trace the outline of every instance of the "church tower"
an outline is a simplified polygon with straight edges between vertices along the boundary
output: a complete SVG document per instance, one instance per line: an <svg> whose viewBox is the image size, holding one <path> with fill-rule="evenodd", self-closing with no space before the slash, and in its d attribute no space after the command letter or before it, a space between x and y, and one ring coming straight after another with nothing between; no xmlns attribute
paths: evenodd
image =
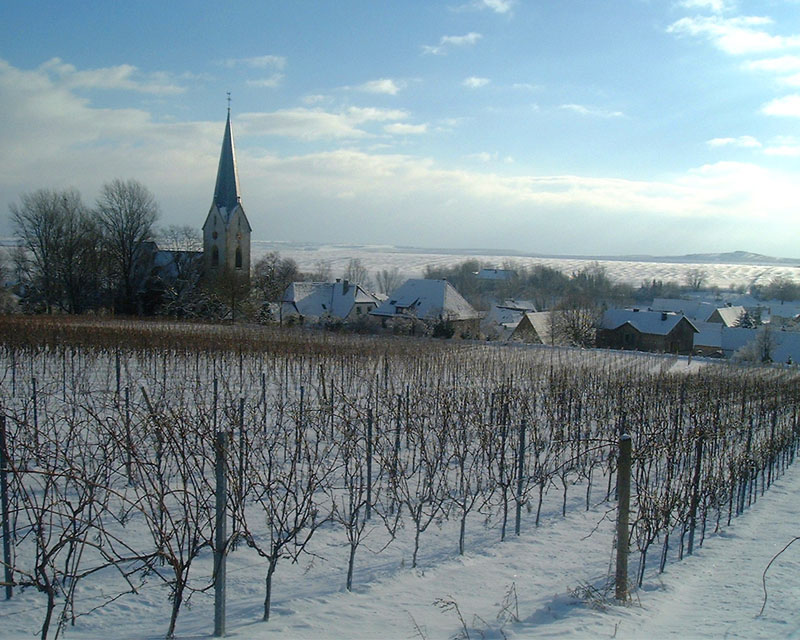
<svg viewBox="0 0 800 640"><path fill-rule="evenodd" d="M206 277L213 278L229 274L248 281L250 276L250 260L251 228L241 203L229 105L212 204L203 227L203 255Z"/></svg>

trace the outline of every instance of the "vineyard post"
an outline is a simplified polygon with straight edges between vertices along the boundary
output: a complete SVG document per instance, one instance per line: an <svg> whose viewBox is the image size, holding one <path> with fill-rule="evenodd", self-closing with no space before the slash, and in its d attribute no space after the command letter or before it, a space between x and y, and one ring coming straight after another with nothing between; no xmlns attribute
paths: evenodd
<svg viewBox="0 0 800 640"><path fill-rule="evenodd" d="M115 352L115 365L116 387L116 398L118 399L120 395L121 371L120 352L118 348Z"/></svg>
<svg viewBox="0 0 800 640"><path fill-rule="evenodd" d="M225 602L226 558L225 550L227 534L227 522L226 518L227 498L226 454L228 434L219 430L216 434L215 463L216 485L216 506L215 517L216 523L214 553L214 637L223 637L225 633Z"/></svg>
<svg viewBox="0 0 800 640"><path fill-rule="evenodd" d="M33 408L34 438L34 442L35 450L38 450L39 441L38 424L37 392L37 382L35 376L32 379L32 402Z"/></svg>
<svg viewBox="0 0 800 640"><path fill-rule="evenodd" d="M8 465L6 441L6 416L0 416L0 491L2 503L3 554L6 600L11 600L13 591L12 585L11 552L10 525L10 519L8 499L8 487L7 483Z"/></svg>
<svg viewBox="0 0 800 640"><path fill-rule="evenodd" d="M692 482L692 491L689 516L690 520L689 529L689 535L687 551L689 556L693 554L694 540L695 535L697 511L699 504L699 489L702 466L703 449L704 439L704 432L700 430L695 445L695 463Z"/></svg>
<svg viewBox="0 0 800 640"><path fill-rule="evenodd" d="M125 417L126 459L126 473L128 486L133 486L134 482L132 472L132 444L130 424L130 408L129 387L125 386Z"/></svg>
<svg viewBox="0 0 800 640"><path fill-rule="evenodd" d="M617 547L615 593L616 600L626 601L628 597L628 550L631 466L631 452L632 444L630 435L624 434L620 437L617 476L618 513L617 526Z"/></svg>
<svg viewBox="0 0 800 640"><path fill-rule="evenodd" d="M366 520L371 520L372 487L372 442L373 418L372 409L367 409L367 423L366 446Z"/></svg>
<svg viewBox="0 0 800 640"><path fill-rule="evenodd" d="M523 479L524 467L525 449L526 419L521 420L519 432L519 450L518 459L517 482L517 486L515 524L515 535L520 536L521 520L521 513L523 498Z"/></svg>

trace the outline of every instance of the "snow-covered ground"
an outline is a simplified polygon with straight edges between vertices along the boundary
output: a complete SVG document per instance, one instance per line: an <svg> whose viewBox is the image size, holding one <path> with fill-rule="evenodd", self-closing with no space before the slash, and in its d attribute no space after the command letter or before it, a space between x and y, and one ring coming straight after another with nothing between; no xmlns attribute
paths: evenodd
<svg viewBox="0 0 800 640"><path fill-rule="evenodd" d="M735 264L715 262L623 260L602 258L525 257L488 253L484 254L451 252L380 246L303 245L260 242L253 242L253 261L268 251L278 251L282 256L294 259L302 271L313 271L321 261L330 265L333 276L338 277L344 272L351 258L358 258L372 276L379 270L397 268L404 277L420 277L428 265L437 267L450 266L472 258L487 266L500 267L506 265L530 267L539 264L570 274L596 262L603 266L612 280L638 285L643 281L660 280L685 284L687 272L698 268L708 273L707 286L725 289L766 283L778 276L800 279L797 266L786 264L765 264L749 263Z"/></svg>
<svg viewBox="0 0 800 640"><path fill-rule="evenodd" d="M353 593L344 590L345 549L319 543L315 548L319 555L294 565L279 566L271 621L260 622L265 565L244 560L245 553L233 553L229 559L228 582L227 636L238 638L365 638L442 638L465 637L458 611L471 638L800 638L800 542L790 547L770 568L766 581L769 596L763 615L758 616L763 602L762 574L771 558L798 534L796 498L800 491L800 470L795 466L723 533L709 535L693 556L669 563L663 575L651 570L630 604L623 606L597 596L581 599L576 592L604 586L612 561L613 523L605 503L587 512L574 508L565 519L551 513L539 529L527 526L520 537L497 544L498 531L475 526L464 557L457 556L455 531L433 529L426 534L419 568L408 568L408 548L395 548L377 564L369 556L381 544L378 528L360 553L369 569L357 569ZM76 627L68 628L66 638L162 638L169 612L165 587L151 586L78 621ZM43 611L31 593L0 604L0 638L35 638ZM213 599L209 593L195 595L179 620L177 638L210 638L213 630ZM103 584L96 586L98 604L103 600ZM580 490L574 490L573 501L581 501ZM459 608L445 610L448 600Z"/></svg>

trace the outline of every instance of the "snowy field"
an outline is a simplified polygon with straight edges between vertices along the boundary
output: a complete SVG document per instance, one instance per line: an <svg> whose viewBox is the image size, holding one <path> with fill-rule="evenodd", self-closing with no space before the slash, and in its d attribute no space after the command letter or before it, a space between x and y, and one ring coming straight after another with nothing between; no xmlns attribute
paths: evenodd
<svg viewBox="0 0 800 640"><path fill-rule="evenodd" d="M582 439L557 441L554 433L527 449L532 473L550 469L538 527L535 486L521 512L520 536L513 535L513 509L505 542L501 542L502 512L496 490L482 510L467 515L463 555L459 554L458 510L439 511L421 533L417 564L413 567L415 526L406 515L392 537L384 520L393 513L386 475L375 471L375 512L364 524L350 591L345 588L349 549L340 521L329 520L316 531L303 554L279 560L274 578L270 621L261 622L268 562L243 543L228 558L227 636L247 639L286 638L800 638L800 544L792 546L774 563L767 577L769 597L763 615L761 575L772 557L798 535L796 511L800 474L796 466L777 472L763 496L764 475L747 493L747 506L726 525L733 502L708 502L708 523L692 556L678 557L683 544L673 537L664 573L659 573L660 537L651 550L641 583L626 606L613 603L614 500L607 495L608 459L602 444L592 465L559 474L575 445L581 461ZM357 454L349 459L342 445L354 426L364 429L365 406L375 409L376 446L393 442L394 425L402 420L425 428L402 443L402 460L419 460L422 445L436 447L438 416L447 415L474 430L487 419L496 438L505 396L513 415L530 415L533 424L543 424L552 410L602 442L604 425L616 425L615 402L629 415L670 421L682 405L660 403L649 384L636 388L636 380L649 380L676 402L683 397L679 380L714 380L717 373L733 376L719 388L737 393L744 376L753 395L732 410L703 404L703 385L694 387L686 411L703 422L724 415L734 421L751 414L763 426L753 441L753 457L770 443L769 414L784 426L783 412L794 395L768 413L753 386L762 374L696 359L541 348L443 347L437 342L364 343L345 337L324 342L333 355L238 355L233 352L123 351L117 369L120 383L132 390L133 437L147 469L153 468L152 429L163 419L190 430L166 444L187 459L209 463L203 437L218 421L236 428L239 393L244 400L246 424L279 424L250 434L248 518L260 544L268 544L258 490L265 462L291 453L298 422L306 423L305 474L326 466L337 480L319 487L318 504L338 503L341 514L347 511L345 474L363 480L363 440L353 441ZM40 438L69 426L70 438L52 453L80 444L74 454L94 469L120 458L121 400L115 392L115 354L56 349L50 353L5 352L1 380L5 411L17 426L17 458L28 456L30 472L46 462L48 446L30 448L32 416L37 415ZM169 584L153 575L134 577L132 594L114 571L104 570L80 580L72 619L62 629L63 638L164 638L171 611ZM158 488L155 476L140 475L136 483L111 494L105 528L133 549L147 549L157 508L150 487ZM207 547L200 549L190 569L191 594L177 617L176 638L211 638L213 627L212 553ZM0 638L37 638L44 615L44 595L29 587L0 604ZM710 482L726 479L726 460L739 460L732 433L708 448L733 447L706 470ZM475 477L486 483L498 461L469 448ZM192 513L202 513L198 532L207 535L212 498L208 490L196 495ZM435 474L453 498L460 475L452 460ZM194 530L180 516L179 491L165 500L177 531ZM30 536L18 548L20 567L31 567ZM648 430L631 418L636 443L649 441ZM765 380L787 381L793 395L792 373L772 372ZM31 377L38 378L37 414L33 414ZM633 583L639 555L634 545L630 569ZM361 353L365 344L383 345L372 356ZM120 514L129 503L140 505L125 519ZM495 376L498 369L513 376L512 384ZM210 382L220 379L219 402ZM84 561L91 567L92 551L88 547ZM112 463L113 478L124 472ZM467 481L473 492L486 488ZM96 432L109 429L105 441ZM155 569L169 576L169 566ZM177 539L160 543L181 546Z"/></svg>
<svg viewBox="0 0 800 640"><path fill-rule="evenodd" d="M454 265L468 259L474 259L487 266L502 267L506 265L531 267L540 264L571 274L597 261L613 280L638 286L643 281L660 280L685 284L687 271L700 269L708 273L707 286L728 289L756 284L766 284L775 277L781 276L800 280L799 267L792 264L762 264L752 263L734 264L713 262L647 261L592 258L530 257L495 254L482 254L427 251L386 246L344 246L324 245L302 246L290 244L253 242L253 261L268 251L278 251L282 256L294 259L302 271L312 272L320 262L330 265L332 273L336 278L344 272L350 259L358 257L372 276L380 270L396 268L404 277L421 277L426 266L442 267Z"/></svg>

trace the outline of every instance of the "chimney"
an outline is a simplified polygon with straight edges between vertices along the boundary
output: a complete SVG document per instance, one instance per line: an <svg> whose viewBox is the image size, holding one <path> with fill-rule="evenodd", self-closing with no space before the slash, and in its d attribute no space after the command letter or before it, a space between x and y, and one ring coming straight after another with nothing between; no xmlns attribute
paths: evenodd
<svg viewBox="0 0 800 640"><path fill-rule="evenodd" d="M347 279L342 280L342 295L345 295L347 292L349 287L349 283Z"/></svg>
<svg viewBox="0 0 800 640"><path fill-rule="evenodd" d="M667 314L666 312L662 312L661 316L661 320L664 321L668 320L667 319Z"/></svg>

